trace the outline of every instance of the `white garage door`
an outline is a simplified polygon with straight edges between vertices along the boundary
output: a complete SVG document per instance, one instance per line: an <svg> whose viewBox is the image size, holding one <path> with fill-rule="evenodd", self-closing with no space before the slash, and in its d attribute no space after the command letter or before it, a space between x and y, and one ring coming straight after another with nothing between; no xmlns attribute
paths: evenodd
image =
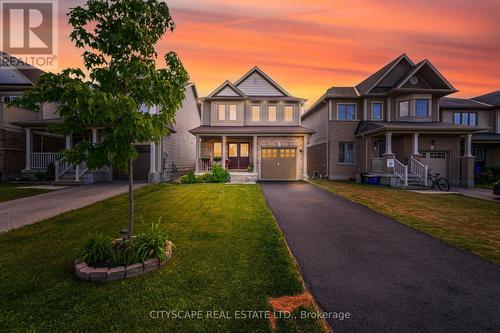
<svg viewBox="0 0 500 333"><path fill-rule="evenodd" d="M441 177L448 177L447 169L447 165L448 153L446 152L440 152L437 151L433 152L426 152L422 153L421 163L428 165L431 174L439 173Z"/></svg>

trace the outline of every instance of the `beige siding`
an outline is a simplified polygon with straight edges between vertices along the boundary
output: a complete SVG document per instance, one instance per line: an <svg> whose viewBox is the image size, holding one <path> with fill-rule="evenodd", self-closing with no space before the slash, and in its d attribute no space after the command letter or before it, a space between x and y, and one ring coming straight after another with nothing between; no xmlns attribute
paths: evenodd
<svg viewBox="0 0 500 333"><path fill-rule="evenodd" d="M181 108L177 111L176 121L174 128L176 132L164 137L162 147L162 156L165 169L169 178L172 174L173 164L177 167L179 173L182 174L190 170L194 170L195 166L196 150L196 137L188 132L191 129L200 125L200 117L193 91L189 86L186 91L186 96Z"/></svg>
<svg viewBox="0 0 500 333"><path fill-rule="evenodd" d="M285 96L277 89L258 73L254 71L254 73L244 80L245 81L240 82L237 86L242 92L249 96Z"/></svg>
<svg viewBox="0 0 500 333"><path fill-rule="evenodd" d="M442 117L441 121L447 123L453 123L453 114L456 112L477 112L477 117L478 127L485 128L489 131L494 131L494 122L493 115L492 111L488 110L482 110L478 111L472 110L445 110L441 111L441 117Z"/></svg>
<svg viewBox="0 0 500 333"><path fill-rule="evenodd" d="M213 101L211 104L211 126L242 126L244 123L244 102L238 101ZM236 104L237 106L237 117L235 121L229 120L229 105ZM218 105L225 105L226 107L225 120L218 120Z"/></svg>
<svg viewBox="0 0 500 333"><path fill-rule="evenodd" d="M218 96L231 97L235 97L240 96L239 94L234 91L234 90L229 87L225 87L225 88L215 95Z"/></svg>
<svg viewBox="0 0 500 333"><path fill-rule="evenodd" d="M315 131L315 132L311 137L309 144L309 146L314 146L323 143L327 142L328 120L328 104L324 104L320 108L310 115L304 119L303 118L302 125Z"/></svg>

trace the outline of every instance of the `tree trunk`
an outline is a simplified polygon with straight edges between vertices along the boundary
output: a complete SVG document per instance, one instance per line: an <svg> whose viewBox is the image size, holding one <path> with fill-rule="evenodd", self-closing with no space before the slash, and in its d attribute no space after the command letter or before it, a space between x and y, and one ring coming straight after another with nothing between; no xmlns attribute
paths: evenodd
<svg viewBox="0 0 500 333"><path fill-rule="evenodd" d="M131 239L133 231L134 219L134 203L133 182L133 159L129 158L128 164L129 184L129 219L127 237L129 239Z"/></svg>

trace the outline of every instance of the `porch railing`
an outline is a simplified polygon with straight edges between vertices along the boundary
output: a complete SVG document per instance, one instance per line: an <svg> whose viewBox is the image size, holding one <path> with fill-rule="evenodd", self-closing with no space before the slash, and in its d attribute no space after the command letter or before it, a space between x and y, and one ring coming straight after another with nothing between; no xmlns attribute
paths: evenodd
<svg viewBox="0 0 500 333"><path fill-rule="evenodd" d="M218 165L222 165L222 162L220 161L214 161L213 158L208 159L204 158L201 158L199 164L200 172L208 172L212 171L213 166Z"/></svg>
<svg viewBox="0 0 500 333"><path fill-rule="evenodd" d="M31 169L38 170L46 170L49 164L51 163L55 163L55 161L59 159L60 155L59 153L55 152L32 152L31 155Z"/></svg>
<svg viewBox="0 0 500 333"><path fill-rule="evenodd" d="M413 155L410 159L410 172L419 178L424 184L426 187L428 184L428 166L423 164L417 160L413 158Z"/></svg>
<svg viewBox="0 0 500 333"><path fill-rule="evenodd" d="M404 185L404 186L408 186L408 167L409 166L405 165L396 159L394 159L394 174L397 176L403 181Z"/></svg>
<svg viewBox="0 0 500 333"><path fill-rule="evenodd" d="M384 171L384 163L385 159L383 158L373 158L371 164L372 162L372 172L381 173L385 172Z"/></svg>

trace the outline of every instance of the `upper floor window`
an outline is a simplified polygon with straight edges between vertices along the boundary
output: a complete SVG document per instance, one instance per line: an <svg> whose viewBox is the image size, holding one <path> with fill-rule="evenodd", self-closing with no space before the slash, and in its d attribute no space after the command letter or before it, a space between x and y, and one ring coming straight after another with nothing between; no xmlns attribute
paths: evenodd
<svg viewBox="0 0 500 333"><path fill-rule="evenodd" d="M251 110L251 120L254 121L260 121L260 113L261 109L260 105L252 105Z"/></svg>
<svg viewBox="0 0 500 333"><path fill-rule="evenodd" d="M462 125L477 126L477 113L475 112L455 112L453 116L453 123L458 125Z"/></svg>
<svg viewBox="0 0 500 333"><path fill-rule="evenodd" d="M275 105L272 105L268 106L268 121L270 121L275 122L277 119L277 106Z"/></svg>
<svg viewBox="0 0 500 333"><path fill-rule="evenodd" d="M229 120L235 121L236 119L237 121L237 105L235 104L230 104L229 107Z"/></svg>
<svg viewBox="0 0 500 333"><path fill-rule="evenodd" d="M3 98L3 102L10 103L8 102L13 102L15 100L20 98L20 96L4 96Z"/></svg>
<svg viewBox="0 0 500 333"><path fill-rule="evenodd" d="M380 102L373 102L372 105L372 120L381 120L382 118L382 103Z"/></svg>
<svg viewBox="0 0 500 333"><path fill-rule="evenodd" d="M429 100L427 99L416 99L415 103L415 108L416 116L421 117L425 117L429 116Z"/></svg>
<svg viewBox="0 0 500 333"><path fill-rule="evenodd" d="M402 117L408 117L409 115L409 101L402 101L400 102L399 103L399 116Z"/></svg>
<svg viewBox="0 0 500 333"><path fill-rule="evenodd" d="M338 114L337 120L355 120L356 116L356 104L338 104L337 108Z"/></svg>
<svg viewBox="0 0 500 333"><path fill-rule="evenodd" d="M260 105L252 105L252 121L259 121L260 119Z"/></svg>
<svg viewBox="0 0 500 333"><path fill-rule="evenodd" d="M284 119L286 122L290 122L293 121L293 117L294 107L290 105L288 105L284 107Z"/></svg>
<svg viewBox="0 0 500 333"><path fill-rule="evenodd" d="M217 115L217 119L220 120L225 120L226 118L226 105L224 104L218 104Z"/></svg>

